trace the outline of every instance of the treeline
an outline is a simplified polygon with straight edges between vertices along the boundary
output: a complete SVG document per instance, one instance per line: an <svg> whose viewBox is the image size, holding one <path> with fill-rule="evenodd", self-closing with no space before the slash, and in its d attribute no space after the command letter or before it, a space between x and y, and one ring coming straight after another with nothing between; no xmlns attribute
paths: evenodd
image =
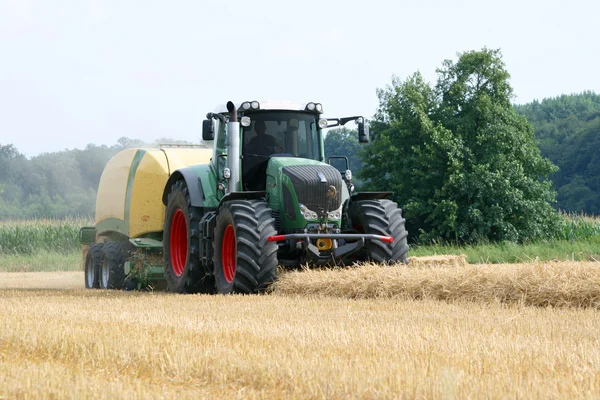
<svg viewBox="0 0 600 400"><path fill-rule="evenodd" d="M516 106L516 110L523 115L533 124L539 148L544 156L548 158L560 169L551 176L554 188L557 192L557 207L563 210L577 212L584 212L588 214L600 215L600 95L590 92L574 95L566 95L534 102L524 105Z"/></svg>
<svg viewBox="0 0 600 400"><path fill-rule="evenodd" d="M42 154L28 159L11 144L0 144L0 219L33 218L62 218L68 216L89 216L94 214L96 190L103 169L108 160L118 152L128 147L153 146L157 143L174 143L169 139L162 139L149 144L139 140L120 138L117 144L110 146L89 145L85 148ZM533 125L537 144L543 156L548 158L558 167L558 171L550 175L557 198L554 207L566 211L600 215L600 95L590 92L579 94L565 95L514 107L517 112L525 117ZM364 168L361 153L365 147L358 144L357 131L344 128L330 130L325 139L325 155L347 155L358 187L362 184L358 174Z"/></svg>
<svg viewBox="0 0 600 400"><path fill-rule="evenodd" d="M0 144L0 219L49 218L62 218L70 216L94 216L96 193L101 174L108 160L118 152L128 147L154 146L155 143L149 144L137 139L121 138L116 145L110 146L89 144L85 149L66 150L58 152L44 153L28 159L11 144ZM156 143L175 143L169 139L160 139Z"/></svg>

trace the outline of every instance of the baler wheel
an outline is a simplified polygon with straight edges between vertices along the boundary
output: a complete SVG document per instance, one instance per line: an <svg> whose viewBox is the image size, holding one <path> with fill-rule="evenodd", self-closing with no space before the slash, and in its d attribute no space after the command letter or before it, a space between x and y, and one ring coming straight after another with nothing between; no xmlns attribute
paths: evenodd
<svg viewBox="0 0 600 400"><path fill-rule="evenodd" d="M102 249L102 262L100 268L100 289L122 289L125 278L124 266L125 262L129 256L129 251L130 245L126 242L112 241L114 242L104 242Z"/></svg>
<svg viewBox="0 0 600 400"><path fill-rule="evenodd" d="M202 215L200 208L192 206L187 186L184 180L180 180L173 185L169 194L165 214L163 242L163 267L168 291L178 293L214 293L215 289L214 277L206 275L200 260L200 222Z"/></svg>
<svg viewBox="0 0 600 400"><path fill-rule="evenodd" d="M392 243L388 243L376 240L367 241L364 250L357 254L360 261L373 261L379 263L408 263L408 253L409 247L407 241L407 232L405 228L405 220L402 216L402 210L398 208L395 202L385 199L367 200L357 201L350 204L349 210L352 226L361 233L368 234L374 234L386 236L391 236L395 239Z"/></svg>
<svg viewBox="0 0 600 400"><path fill-rule="evenodd" d="M94 289L99 288L99 279L100 269L102 262L102 243L94 243L89 246L86 254L85 267L85 287L89 289Z"/></svg>
<svg viewBox="0 0 600 400"><path fill-rule="evenodd" d="M268 242L268 237L276 234L275 221L272 216L272 210L264 200L232 200L223 205L217 217L214 233L213 252L213 260L217 292L222 294L233 293L258 293L263 291L276 279L278 262L277 257L277 245L273 242Z"/></svg>

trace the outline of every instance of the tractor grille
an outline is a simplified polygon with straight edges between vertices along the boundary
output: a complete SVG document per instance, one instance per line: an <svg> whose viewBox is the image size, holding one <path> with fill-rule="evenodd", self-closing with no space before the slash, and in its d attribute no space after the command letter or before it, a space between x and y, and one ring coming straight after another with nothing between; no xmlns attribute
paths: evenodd
<svg viewBox="0 0 600 400"><path fill-rule="evenodd" d="M328 165L299 165L284 167L282 172L291 179L298 201L309 209L317 213L321 216L328 212L338 209L341 205L342 189L342 178L340 172L336 169Z"/></svg>

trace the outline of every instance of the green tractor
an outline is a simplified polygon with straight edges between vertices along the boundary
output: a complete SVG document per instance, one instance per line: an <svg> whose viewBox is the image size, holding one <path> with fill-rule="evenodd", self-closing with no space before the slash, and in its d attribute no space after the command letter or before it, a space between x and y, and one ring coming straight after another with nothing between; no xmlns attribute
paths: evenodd
<svg viewBox="0 0 600 400"><path fill-rule="evenodd" d="M134 267L132 256L136 253L162 253L162 265L157 262L150 269L153 279L164 278L167 291L182 293L256 293L264 290L276 279L278 266L349 264L358 261L370 261L380 263L407 263L408 246L404 220L397 204L388 199L392 192L367 192L355 193L347 158L342 156L324 157L323 129L356 121L360 143L369 141L368 125L363 117L324 119L322 105L318 103L299 104L279 101L247 101L237 106L230 102L208 114L203 124L202 141L213 146L163 147L152 149L129 149L120 153L109 162L101 178L96 206L96 226L81 229L82 244L88 246L84 261L86 288L123 288ZM340 169L334 167L330 162L343 164Z"/></svg>

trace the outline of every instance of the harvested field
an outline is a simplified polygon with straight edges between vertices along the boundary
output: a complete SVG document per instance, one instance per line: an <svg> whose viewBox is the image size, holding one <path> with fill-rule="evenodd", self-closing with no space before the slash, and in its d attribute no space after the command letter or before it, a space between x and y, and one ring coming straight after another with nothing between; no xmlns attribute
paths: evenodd
<svg viewBox="0 0 600 400"><path fill-rule="evenodd" d="M76 272L22 272L0 273L0 289L85 289L83 272Z"/></svg>
<svg viewBox="0 0 600 400"><path fill-rule="evenodd" d="M30 273L0 273L0 398L303 398L596 398L600 390L599 311L583 303L577 308L574 301L567 307L528 307L525 301L502 302L501 298L463 296L471 289L505 288L510 279L529 279L526 293L549 289L545 293L592 293L584 279L600 284L594 263L511 265L478 266L480 272L455 260L430 259L412 263L409 267L363 267L342 271L328 270L285 273L272 294L264 296L211 296L74 289L83 285L82 272ZM431 294L414 298L398 291L407 289L397 283L405 272L418 275L422 285L431 289L435 279L446 286L476 274L449 298ZM347 280L325 283L344 271ZM317 283L329 291L326 296L316 291ZM374 281L371 291L365 289L364 280Z"/></svg>

